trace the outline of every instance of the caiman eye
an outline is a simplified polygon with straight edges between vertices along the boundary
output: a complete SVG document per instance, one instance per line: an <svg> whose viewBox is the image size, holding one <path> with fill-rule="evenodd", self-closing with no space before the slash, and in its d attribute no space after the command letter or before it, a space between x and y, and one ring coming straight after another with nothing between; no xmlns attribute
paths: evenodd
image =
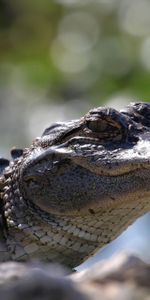
<svg viewBox="0 0 150 300"><path fill-rule="evenodd" d="M125 140L127 139L128 131L128 124L126 116L114 109L108 108L98 108L90 111L85 117L86 127L89 131L89 134L94 136L100 139L104 142L106 142L110 140L119 141Z"/></svg>
<svg viewBox="0 0 150 300"><path fill-rule="evenodd" d="M107 124L104 120L103 122L100 120L94 120L90 121L87 121L87 127L94 132L102 132L106 130L107 130L108 125Z"/></svg>

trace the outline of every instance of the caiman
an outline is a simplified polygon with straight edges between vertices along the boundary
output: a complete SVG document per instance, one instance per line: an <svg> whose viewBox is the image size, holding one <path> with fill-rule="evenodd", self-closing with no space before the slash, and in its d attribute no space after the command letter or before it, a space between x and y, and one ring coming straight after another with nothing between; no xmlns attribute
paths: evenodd
<svg viewBox="0 0 150 300"><path fill-rule="evenodd" d="M114 239L139 217L150 210L150 103L131 103L126 109L118 111L112 108L100 107L92 109L84 116L77 120L56 123L47 128L41 136L35 139L30 147L24 149L12 148L11 153L11 159L0 158L0 261L14 260L19 261L26 261L34 259L45 261L56 261L72 268L78 265L95 253L102 247Z"/></svg>

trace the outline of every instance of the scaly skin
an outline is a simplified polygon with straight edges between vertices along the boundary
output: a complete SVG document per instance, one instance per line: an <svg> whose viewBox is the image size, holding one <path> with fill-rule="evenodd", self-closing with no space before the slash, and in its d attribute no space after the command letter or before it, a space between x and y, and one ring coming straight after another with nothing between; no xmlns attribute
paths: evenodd
<svg viewBox="0 0 150 300"><path fill-rule="evenodd" d="M41 137L34 140L31 147L23 150L12 150L13 159L9 162L4 159L0 159L1 177L0 181L1 197L1 211L0 228L1 232L0 261L9 260L29 260L35 258L42 260L56 261L74 268L116 237L140 216L150 210L150 104L136 103L127 107L126 111L119 112L114 109L106 108L93 109L81 119L63 123L57 123L46 129Z"/></svg>

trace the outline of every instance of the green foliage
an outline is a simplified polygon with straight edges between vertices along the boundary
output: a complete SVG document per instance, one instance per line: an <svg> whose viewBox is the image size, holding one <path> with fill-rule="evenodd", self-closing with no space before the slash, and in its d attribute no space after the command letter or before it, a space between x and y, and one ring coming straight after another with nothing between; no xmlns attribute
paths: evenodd
<svg viewBox="0 0 150 300"><path fill-rule="evenodd" d="M100 99L106 99L116 93L125 94L148 101L150 97L149 83L150 77L150 61L149 61L147 40L149 35L149 24L146 18L146 11L150 8L145 0L142 7L145 18L137 20L135 13L138 15L139 11L133 10L140 8L139 0L135 9L133 5L135 1L122 1L122 3L116 0L110 1L74 1L25 0L21 1L15 0L13 2L1 0L0 3L0 79L7 81L11 72L17 68L21 71L23 80L29 85L37 90L42 88L48 91L50 86L59 100L62 96L62 90L65 90L67 95L74 86L77 90L77 95L82 98L82 95L87 96L96 102ZM71 98L74 93L69 93ZM129 15L133 12L133 17ZM145 28L143 23L145 19Z"/></svg>

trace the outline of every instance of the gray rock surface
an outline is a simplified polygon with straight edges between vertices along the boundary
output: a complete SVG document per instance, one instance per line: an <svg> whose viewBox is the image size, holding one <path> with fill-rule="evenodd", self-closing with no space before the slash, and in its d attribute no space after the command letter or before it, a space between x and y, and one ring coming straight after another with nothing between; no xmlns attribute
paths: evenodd
<svg viewBox="0 0 150 300"><path fill-rule="evenodd" d="M33 300L37 299L42 300L96 300L100 299L107 300L150 300L150 266L136 257L124 254L120 254L108 261L98 263L90 269L77 273L68 276L65 271L57 266L53 265L30 265L14 262L8 262L0 264L0 299L9 300Z"/></svg>

